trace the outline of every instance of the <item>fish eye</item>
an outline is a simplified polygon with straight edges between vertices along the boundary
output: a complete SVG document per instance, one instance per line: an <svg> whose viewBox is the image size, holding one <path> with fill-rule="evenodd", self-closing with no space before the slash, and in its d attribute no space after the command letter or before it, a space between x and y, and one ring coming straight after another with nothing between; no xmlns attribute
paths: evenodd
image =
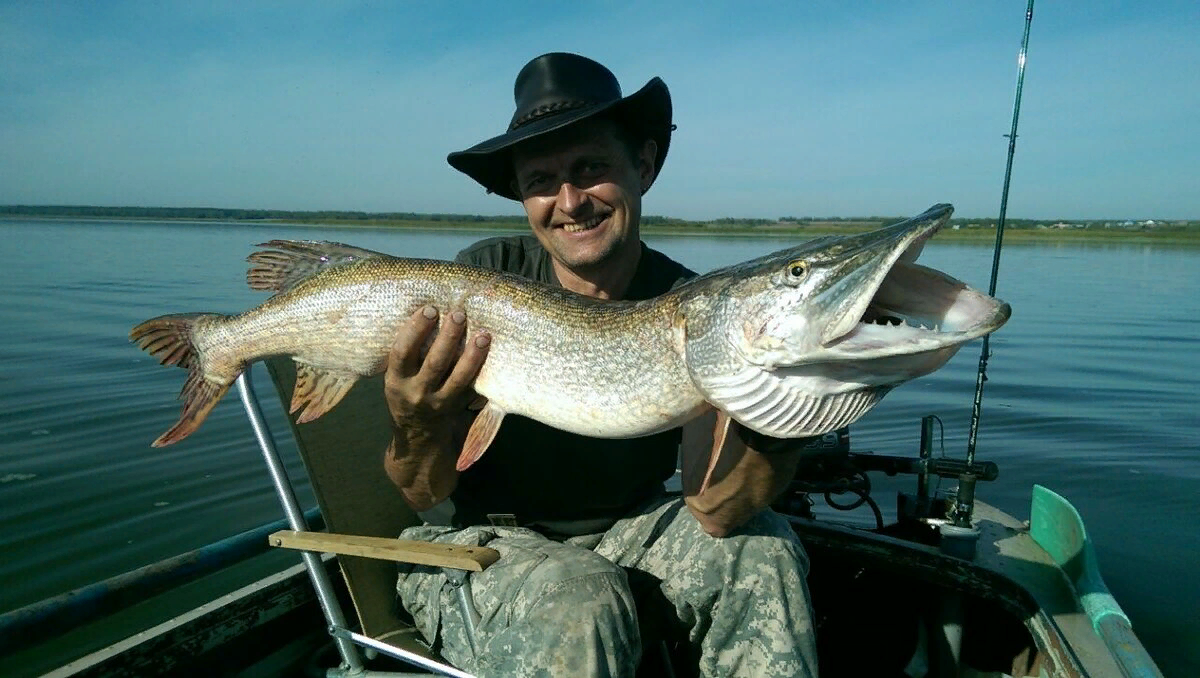
<svg viewBox="0 0 1200 678"><path fill-rule="evenodd" d="M797 259L789 263L787 269L789 276L796 280L801 280L807 275L809 268L808 263L804 260Z"/></svg>

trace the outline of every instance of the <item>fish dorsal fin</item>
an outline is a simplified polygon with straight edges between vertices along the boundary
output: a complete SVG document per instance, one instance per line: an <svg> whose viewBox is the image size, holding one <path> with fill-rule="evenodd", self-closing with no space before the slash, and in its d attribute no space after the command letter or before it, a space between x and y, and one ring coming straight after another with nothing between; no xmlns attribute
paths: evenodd
<svg viewBox="0 0 1200 678"><path fill-rule="evenodd" d="M322 370L296 360L296 380L289 412L294 413L304 407L297 419L297 423L306 423L319 417L333 408L359 379L359 375L352 373L338 373Z"/></svg>
<svg viewBox="0 0 1200 678"><path fill-rule="evenodd" d="M478 413L471 425L456 465L458 471L464 471L481 458L496 436L506 412L490 400Z"/></svg>
<svg viewBox="0 0 1200 678"><path fill-rule="evenodd" d="M298 283L325 268L370 258L392 258L386 254L335 242L294 240L272 240L255 246L269 249L252 253L247 259L252 265L247 272L247 283L253 289L280 293L288 291Z"/></svg>
<svg viewBox="0 0 1200 678"><path fill-rule="evenodd" d="M888 391L889 387L873 387L843 392L823 393L810 377L792 374L786 369L768 370L752 365L746 365L740 369L726 374L701 374L692 369L692 378L707 400L742 424L765 435L783 438L794 438L820 435L853 423L878 402Z"/></svg>

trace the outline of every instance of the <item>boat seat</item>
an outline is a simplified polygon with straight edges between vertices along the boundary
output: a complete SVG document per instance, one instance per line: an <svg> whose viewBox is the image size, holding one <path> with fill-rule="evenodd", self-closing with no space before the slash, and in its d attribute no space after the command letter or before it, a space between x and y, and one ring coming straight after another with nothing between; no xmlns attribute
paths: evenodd
<svg viewBox="0 0 1200 678"><path fill-rule="evenodd" d="M358 648L366 647L436 673L455 676L469 675L444 662L425 644L419 632L401 615L396 594L397 562L411 563L445 568L458 591L457 600L468 619L478 619L466 583L470 572L483 570L500 557L495 549L400 540L396 537L406 528L421 522L383 471L383 456L391 437L381 375L359 381L336 407L315 421L299 425L289 416L298 451L328 531L315 533L293 520L292 529L274 533L268 539L273 546L302 550L343 661L341 670L348 675L363 669L363 657ZM258 414L255 430L270 468L273 460L282 469L275 443L261 418L248 371L239 378L238 390L253 424ZM357 617L358 630L351 629L345 620L318 556L334 552ZM267 360L267 370L284 405L290 402L295 379L294 361L284 357ZM295 503L294 487L284 471L271 473L285 511L291 516L288 502Z"/></svg>
<svg viewBox="0 0 1200 678"><path fill-rule="evenodd" d="M451 676L469 676L435 654L398 605L396 590L396 562L436 566L445 570L464 619L468 619L468 635L474 644L474 627L479 619L468 585L470 572L481 571L500 558L493 548L401 540L397 535L421 521L383 471L383 455L391 439L390 415L383 396L383 375L359 380L337 406L315 420L299 425L288 415L295 442L328 532L307 532L291 485L259 408L248 369L239 379L238 389L268 463L281 469L271 474L286 513L298 517L291 529L269 535L270 545L301 550L322 602L326 618L342 658L344 673L351 674L363 665L358 647L367 647L430 671ZM644 647L653 649L643 653L637 676L678 675L684 666L676 666L678 638L667 636L665 621L670 605L655 598L658 582L641 581L641 572L630 571ZM359 623L360 632L349 630L334 595L320 593L325 567L320 561L319 553L335 553ZM287 357L265 361L273 384L284 405L290 402L295 381L295 363Z"/></svg>
<svg viewBox="0 0 1200 678"><path fill-rule="evenodd" d="M481 571L500 558L492 548L401 540L397 537L405 528L422 523L384 472L382 459L391 437L390 417L383 394L383 375L360 380L333 409L314 421L299 425L293 415L288 418L298 451L328 532L311 532L305 528L292 488L258 406L248 369L238 380L238 389L269 467L278 466L272 477L286 513L298 516L291 530L276 532L268 538L273 546L296 549L303 553L319 597L331 600L323 606L348 675L363 664L355 645L367 647L435 673L457 676L469 675L444 662L428 646L397 604L397 562L443 567L456 594L455 600L468 624L467 632L472 644L479 616L470 594L469 574ZM669 604L654 597L658 582L643 582L630 571L644 647L655 649L644 652L637 675L680 675L674 641L663 631ZM361 633L349 631L333 594L321 595L323 568L318 555L334 552L356 613ZM296 376L294 362L286 356L266 360L266 366L278 396L285 405L290 403Z"/></svg>

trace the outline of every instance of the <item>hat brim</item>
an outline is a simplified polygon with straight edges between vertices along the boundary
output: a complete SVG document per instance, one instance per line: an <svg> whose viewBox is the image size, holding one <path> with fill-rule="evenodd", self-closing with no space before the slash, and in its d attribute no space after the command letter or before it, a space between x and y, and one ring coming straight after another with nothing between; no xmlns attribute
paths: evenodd
<svg viewBox="0 0 1200 678"><path fill-rule="evenodd" d="M571 110L535 120L507 133L494 137L462 151L450 153L446 159L452 167L468 175L491 192L513 200L521 200L513 189L514 170L511 155L512 148L519 143L550 133L586 119L605 113L636 130L642 131L657 144L653 182L663 165L669 147L672 128L672 108L669 90L661 78L655 77L638 91L624 98Z"/></svg>

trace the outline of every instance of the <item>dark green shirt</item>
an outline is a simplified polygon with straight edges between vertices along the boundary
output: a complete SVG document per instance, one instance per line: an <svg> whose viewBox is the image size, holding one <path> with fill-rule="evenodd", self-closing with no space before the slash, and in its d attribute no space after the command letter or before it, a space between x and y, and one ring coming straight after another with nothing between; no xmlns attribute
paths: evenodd
<svg viewBox="0 0 1200 678"><path fill-rule="evenodd" d="M562 431L521 416L507 414L496 437L482 459L461 475L452 499L455 506L454 523L459 526L488 523L487 514L513 514L519 524L568 521L614 521L663 490L663 482L675 473L681 432L680 428L641 438L614 440L590 438ZM458 253L455 261L517 274L559 286L550 257L534 236L529 235L486 239ZM641 259L625 297L629 300L647 299L664 293L697 274L643 243Z"/></svg>

